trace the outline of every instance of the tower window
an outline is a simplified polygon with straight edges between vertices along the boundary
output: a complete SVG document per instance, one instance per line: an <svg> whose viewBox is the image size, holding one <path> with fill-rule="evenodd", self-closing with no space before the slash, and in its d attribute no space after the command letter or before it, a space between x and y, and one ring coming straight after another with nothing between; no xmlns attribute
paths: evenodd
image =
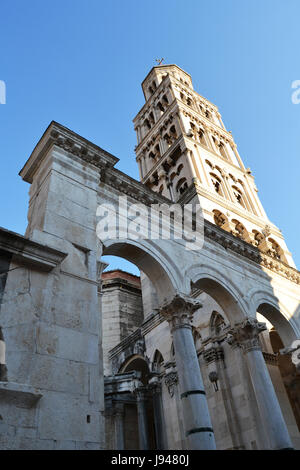
<svg viewBox="0 0 300 470"><path fill-rule="evenodd" d="M183 193L188 187L188 186L187 182L185 178L181 178L178 182L176 186L176 191L180 193L180 194L184 194Z"/></svg>
<svg viewBox="0 0 300 470"><path fill-rule="evenodd" d="M224 142L220 142L219 147L220 153L223 158L228 159L224 144L222 143Z"/></svg>
<svg viewBox="0 0 300 470"><path fill-rule="evenodd" d="M223 197L224 197L224 192L222 186L222 182L220 178L213 174L211 174L211 180L217 194L218 194Z"/></svg>
<svg viewBox="0 0 300 470"><path fill-rule="evenodd" d="M247 207L244 198L243 194L239 188L238 190L238 188L234 186L232 187L234 195L237 201L240 205L246 209L247 209Z"/></svg>

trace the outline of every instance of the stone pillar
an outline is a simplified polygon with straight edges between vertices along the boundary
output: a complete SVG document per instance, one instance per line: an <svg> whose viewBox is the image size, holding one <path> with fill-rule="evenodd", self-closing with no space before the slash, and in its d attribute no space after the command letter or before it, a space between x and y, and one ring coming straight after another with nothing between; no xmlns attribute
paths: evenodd
<svg viewBox="0 0 300 470"><path fill-rule="evenodd" d="M154 416L154 420L156 439L157 449L162 450L167 449L166 439L165 434L165 426L163 413L162 396L162 387L159 378L154 376L150 381L150 385L152 392L153 402Z"/></svg>
<svg viewBox="0 0 300 470"><path fill-rule="evenodd" d="M137 402L138 424L140 450L149 450L149 444L148 425L146 403L145 389L141 388L135 390Z"/></svg>
<svg viewBox="0 0 300 470"><path fill-rule="evenodd" d="M115 449L120 450L124 450L125 448L124 433L124 404L122 403L115 403L114 407L115 437Z"/></svg>
<svg viewBox="0 0 300 470"><path fill-rule="evenodd" d="M170 303L166 304L162 307L161 312L169 322L174 343L175 357L177 367L179 383L184 418L185 430L190 450L211 450L216 449L214 435L209 414L204 388L196 351L192 334L192 326L191 324L193 312L202 306L198 300L177 294Z"/></svg>
<svg viewBox="0 0 300 470"><path fill-rule="evenodd" d="M278 449L292 449L293 447L289 435L274 388L260 347L258 334L266 329L265 323L258 322L255 318L248 318L237 325L229 332L239 344L243 352L249 371L260 415L262 425L269 441L270 448L275 450Z"/></svg>

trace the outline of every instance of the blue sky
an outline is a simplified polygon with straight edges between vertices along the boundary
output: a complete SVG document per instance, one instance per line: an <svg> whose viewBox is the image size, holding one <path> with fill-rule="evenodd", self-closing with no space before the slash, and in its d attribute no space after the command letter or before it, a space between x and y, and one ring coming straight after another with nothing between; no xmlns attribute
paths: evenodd
<svg viewBox="0 0 300 470"><path fill-rule="evenodd" d="M51 120L56 120L120 158L118 168L138 179L138 174L134 153L136 141L132 120L144 102L140 84L158 57L164 57L167 63L175 63L191 74L196 91L218 105L227 129L232 131L245 165L252 169L259 191L259 195L269 217L282 231L299 268L300 261L298 201L300 196L299 173L300 105L291 104L292 82L300 78L299 43L300 0L213 0L209 2L200 0L109 0L11 0L1 2L0 21L0 79L5 81L7 88L7 104L0 106L0 143L1 173L0 196L0 225L23 234L26 228L29 185L21 180L18 173ZM126 262L120 265L126 270Z"/></svg>

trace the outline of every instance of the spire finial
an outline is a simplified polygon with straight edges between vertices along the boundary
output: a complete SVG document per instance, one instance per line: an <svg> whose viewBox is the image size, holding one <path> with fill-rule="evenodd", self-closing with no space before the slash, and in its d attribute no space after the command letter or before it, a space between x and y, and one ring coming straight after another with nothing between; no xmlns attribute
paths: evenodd
<svg viewBox="0 0 300 470"><path fill-rule="evenodd" d="M163 58L161 59L155 59L158 65L161 65L164 61L166 59Z"/></svg>

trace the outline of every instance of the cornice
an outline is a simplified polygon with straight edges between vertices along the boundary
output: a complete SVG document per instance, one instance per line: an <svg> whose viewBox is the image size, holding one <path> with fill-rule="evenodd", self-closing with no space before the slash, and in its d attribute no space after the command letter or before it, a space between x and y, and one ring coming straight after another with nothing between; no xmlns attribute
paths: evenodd
<svg viewBox="0 0 300 470"><path fill-rule="evenodd" d="M32 183L34 175L50 149L56 146L88 163L99 168L113 167L119 160L118 158L82 137L69 129L54 121L52 121L46 130L19 174L25 182Z"/></svg>
<svg viewBox="0 0 300 470"><path fill-rule="evenodd" d="M101 172L101 181L108 185L146 205L164 203L171 203L170 199L167 198L153 191L146 186L142 183L134 179L120 171L115 168L107 168L105 171Z"/></svg>
<svg viewBox="0 0 300 470"><path fill-rule="evenodd" d="M246 258L295 283L300 285L300 272L296 269L279 260L273 258L269 255L260 251L255 247L249 243L241 239L236 237L228 232L217 226L205 219L204 224L204 234L205 238L217 243L224 247L225 249L236 253Z"/></svg>
<svg viewBox="0 0 300 470"><path fill-rule="evenodd" d="M47 272L49 272L63 261L67 255L66 253L41 244L26 238L14 232L12 232L0 227L0 249L12 255L12 260L25 265Z"/></svg>

